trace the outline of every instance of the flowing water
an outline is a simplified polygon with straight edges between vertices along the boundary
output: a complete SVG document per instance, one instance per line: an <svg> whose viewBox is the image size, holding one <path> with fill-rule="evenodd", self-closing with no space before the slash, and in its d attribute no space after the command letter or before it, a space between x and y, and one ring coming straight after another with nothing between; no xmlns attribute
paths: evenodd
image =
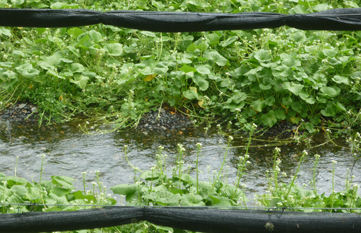
<svg viewBox="0 0 361 233"><path fill-rule="evenodd" d="M177 153L177 143L182 144L186 149L184 156L184 167L190 169L190 173L195 176L195 163L197 151L196 143L202 143L202 149L199 162L200 179L205 180L211 179L219 169L224 159L228 140L228 136L223 136L214 131L205 133L203 127L180 131L151 133L131 130L102 134L93 129L87 135L78 128L79 123L84 124L84 121L40 127L36 125L17 124L3 121L0 124L0 172L9 175L15 175L36 181L40 180L41 156L45 153L43 179L49 179L53 175L63 175L77 179L76 186L82 190L82 172L87 172L88 187L92 187L89 182L95 181L95 171L100 171L100 179L107 188L118 184L134 182L134 171L124 157L124 145L128 145L128 158L132 164L142 170L150 169L156 162L156 155L158 146L164 146L164 153L168 155L167 160L167 165L169 172L175 164ZM334 140L337 145L330 143L320 146L326 139L325 134L321 133L311 141L311 148L307 148L302 144L291 143L281 146L281 171L287 172L286 182L295 173L302 150L308 150L308 155L302 164L297 181L301 185L305 184L309 187L313 175L314 155L319 153L320 157L316 175L317 186L321 193L329 194L332 188L332 180L333 160L337 161L335 168L335 190L340 191L344 189L347 172L347 168L351 169L349 175L355 175L354 182L359 184L361 180L361 161L356 162L351 154L347 143L342 138ZM266 170L272 170L274 147L270 141L254 140L249 151L251 164L248 168L247 175L243 176L241 182L247 185L246 194L250 199L255 194L263 194L267 188ZM223 180L233 184L236 179L238 156L244 155L247 141L247 135L241 140L239 135L233 135L234 139L231 144L225 161ZM102 130L107 126L100 126Z"/></svg>

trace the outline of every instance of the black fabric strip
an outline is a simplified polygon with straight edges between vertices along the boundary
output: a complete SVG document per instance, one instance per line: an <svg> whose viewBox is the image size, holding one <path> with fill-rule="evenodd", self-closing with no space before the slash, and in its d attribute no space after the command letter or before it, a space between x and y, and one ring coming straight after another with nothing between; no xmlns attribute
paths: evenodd
<svg viewBox="0 0 361 233"><path fill-rule="evenodd" d="M361 8L354 9L334 9L317 13L307 14L283 15L283 14L259 12L230 14L224 13L202 13L180 12L163 12L141 11L113 11L102 13L97 11L87 10L63 10L41 9L0 9L0 26L21 27L72 27L90 25L101 23L114 26L159 32L189 32L204 31L227 30L243 30L263 28L275 28L287 25L288 26L305 30L361 30Z"/></svg>

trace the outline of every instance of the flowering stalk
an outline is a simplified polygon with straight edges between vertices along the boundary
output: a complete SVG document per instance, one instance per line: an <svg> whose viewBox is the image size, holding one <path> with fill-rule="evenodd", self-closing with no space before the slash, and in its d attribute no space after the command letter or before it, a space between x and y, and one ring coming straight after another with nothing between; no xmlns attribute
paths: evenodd
<svg viewBox="0 0 361 233"><path fill-rule="evenodd" d="M296 172L292 180L287 193L284 199L285 199L286 203L288 200L289 194L292 188L296 178L297 178L297 175L300 170L300 168L303 158L308 155L308 152L304 150L302 153L302 155L299 162Z"/></svg>
<svg viewBox="0 0 361 233"><path fill-rule="evenodd" d="M199 185L199 172L198 168L199 162L199 157L200 151L202 147L202 144L200 143L195 144L197 145L197 152L196 167L196 187L197 193L198 195Z"/></svg>
<svg viewBox="0 0 361 233"><path fill-rule="evenodd" d="M315 187L316 180L315 182L316 172L318 161L320 157L319 153L318 155L317 153L315 156L315 160L316 159L314 163L313 176L313 182L312 180L313 184L313 188L315 193L317 193L316 186Z"/></svg>
<svg viewBox="0 0 361 233"><path fill-rule="evenodd" d="M178 171L179 185L179 189L181 188L180 186L181 182L182 168L182 163L183 163L182 161L183 153L185 150L186 149L182 146L184 145L178 144Z"/></svg>
<svg viewBox="0 0 361 233"><path fill-rule="evenodd" d="M222 171L227 157L228 151L230 144L233 139L233 137L231 136L229 136L228 144L227 145L225 155L220 169L217 176L216 182L220 181L219 180L220 175Z"/></svg>

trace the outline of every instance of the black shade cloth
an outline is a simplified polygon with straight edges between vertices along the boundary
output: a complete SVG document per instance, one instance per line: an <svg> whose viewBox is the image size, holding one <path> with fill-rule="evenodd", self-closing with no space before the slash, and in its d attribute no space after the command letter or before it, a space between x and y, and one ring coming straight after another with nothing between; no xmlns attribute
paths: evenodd
<svg viewBox="0 0 361 233"><path fill-rule="evenodd" d="M255 232L260 233L264 232L281 233L295 233L299 232L316 233L324 232L331 233L338 233L343 232L352 233L361 232L361 215L350 213L331 213L327 212L319 213L309 213L285 211L243 210L217 209L203 207L107 207L103 208L75 211L47 212L33 212L13 214L0 214L0 233L6 233L64 231L116 226L131 223L136 223L145 220L154 224L181 229L204 232L225 232L230 233L234 232L251 233Z"/></svg>
<svg viewBox="0 0 361 233"><path fill-rule="evenodd" d="M159 32L190 32L203 31L226 30L242 30L264 28L275 28L286 25L292 27L305 30L361 30L361 8L343 9L335 9L309 14L300 14L288 15L273 13L258 12L229 14L227 13L203 13L181 12L164 12L142 11L115 11L103 12L88 10L63 10L41 9L0 9L0 26L21 27L70 27L90 25L102 23L107 25Z"/></svg>

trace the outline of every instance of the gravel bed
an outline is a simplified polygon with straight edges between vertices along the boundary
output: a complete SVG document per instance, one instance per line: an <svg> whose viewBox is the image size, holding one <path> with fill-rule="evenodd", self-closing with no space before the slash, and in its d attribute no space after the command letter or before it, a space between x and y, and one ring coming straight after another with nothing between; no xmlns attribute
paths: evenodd
<svg viewBox="0 0 361 233"><path fill-rule="evenodd" d="M180 129L182 130L189 129L193 127L193 125L190 119L186 116L179 113L176 113L172 114L171 112L162 108L158 111L154 112L154 111L144 114L142 119L139 122L137 129L144 131L157 131L176 130Z"/></svg>
<svg viewBox="0 0 361 233"><path fill-rule="evenodd" d="M0 111L0 119L9 121L20 122L35 122L37 121L39 117L38 113L37 108L34 104L30 103L20 102L18 102Z"/></svg>

